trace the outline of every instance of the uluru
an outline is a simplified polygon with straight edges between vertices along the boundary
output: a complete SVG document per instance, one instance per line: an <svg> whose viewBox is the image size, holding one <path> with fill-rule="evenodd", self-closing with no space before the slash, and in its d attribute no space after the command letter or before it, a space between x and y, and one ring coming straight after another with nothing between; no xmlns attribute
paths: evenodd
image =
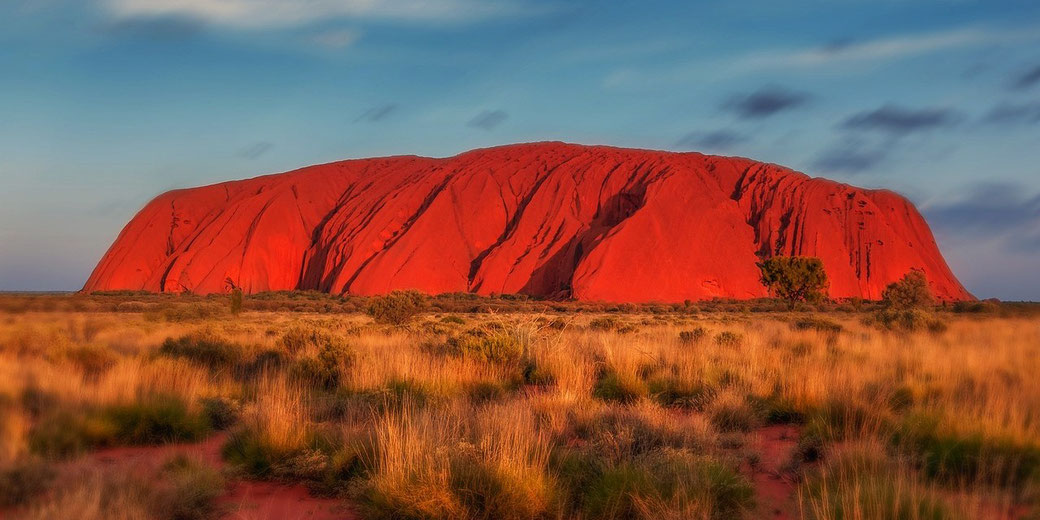
<svg viewBox="0 0 1040 520"><path fill-rule="evenodd" d="M415 289L426 293L471 292L481 294L520 293L544 298L618 302L671 302L725 298L747 299L767 296L756 263L771 256L813 256L824 261L831 298L879 299L884 288L911 270L924 271L934 296L946 301L972 298L949 269L925 220L908 200L891 191L861 189L750 159L551 142L513 145L470 151L447 159L404 156L340 161L277 174L164 193L150 202L127 224L86 282L83 291L132 290L205 294L240 288L247 293L286 290L314 290L339 294L373 295L400 289Z"/></svg>

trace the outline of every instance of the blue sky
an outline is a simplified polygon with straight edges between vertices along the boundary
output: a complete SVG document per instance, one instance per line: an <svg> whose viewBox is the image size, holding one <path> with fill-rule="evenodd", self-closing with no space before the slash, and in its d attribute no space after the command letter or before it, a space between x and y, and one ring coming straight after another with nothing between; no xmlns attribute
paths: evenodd
<svg viewBox="0 0 1040 520"><path fill-rule="evenodd" d="M748 156L862 186L892 188L910 197L927 216L954 271L976 296L1040 300L1040 6L1032 0L707 0L703 1L437 0L5 0L0 13L0 290L77 290L127 220L153 196L168 189L254 176L338 159L393 154L448 156L473 148L524 141L550 140Z"/></svg>

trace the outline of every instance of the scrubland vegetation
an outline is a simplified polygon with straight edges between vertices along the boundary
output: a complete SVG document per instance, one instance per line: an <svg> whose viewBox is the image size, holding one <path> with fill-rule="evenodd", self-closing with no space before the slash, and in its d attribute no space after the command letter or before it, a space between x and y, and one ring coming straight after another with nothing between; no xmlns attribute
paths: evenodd
<svg viewBox="0 0 1040 520"><path fill-rule="evenodd" d="M389 298L340 298L311 294L206 297L123 294L3 297L0 303L0 515L6 518L216 518L229 513L219 500L232 480L252 479L305 484L313 495L340 499L362 518L649 519L695 518L923 519L1037 518L1040 499L1040 316L1032 306L988 303L933 306L906 292L892 293L885 305L867 302L792 304L772 301L634 305L574 304L502 297L396 295ZM91 462L91 454L106 448L205 441L220 435L222 467L181 456L164 460L143 479Z"/></svg>

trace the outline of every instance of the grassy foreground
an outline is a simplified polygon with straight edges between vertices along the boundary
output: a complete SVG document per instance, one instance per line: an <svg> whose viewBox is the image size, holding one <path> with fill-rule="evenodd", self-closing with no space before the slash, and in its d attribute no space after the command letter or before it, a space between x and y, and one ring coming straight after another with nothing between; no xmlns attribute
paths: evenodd
<svg viewBox="0 0 1040 520"><path fill-rule="evenodd" d="M911 330L879 322L878 312L852 305L809 312L776 312L765 303L726 306L578 307L495 301L428 310L403 325L380 324L345 303L310 300L298 311L283 300L270 309L247 297L245 313L231 315L215 299L149 299L140 295L112 295L102 298L6 296L0 318L0 512L28 518L216 518L223 512L216 502L228 477L304 483L317 495L340 497L366 518L675 518L758 518L780 511L796 518L833 519L1037 518L1040 489L1040 318L1021 309L962 315L940 309ZM169 460L149 483L94 468L72 470L85 454L107 447L200 441L227 430L221 455L234 471L222 473L197 461ZM793 425L798 439L773 477L790 488L787 500L764 494L756 475L763 473L760 431L779 424Z"/></svg>

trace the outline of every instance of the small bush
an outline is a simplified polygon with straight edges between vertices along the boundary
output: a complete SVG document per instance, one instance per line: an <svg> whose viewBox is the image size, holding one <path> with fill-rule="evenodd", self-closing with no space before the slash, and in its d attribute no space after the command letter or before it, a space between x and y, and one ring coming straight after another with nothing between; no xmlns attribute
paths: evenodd
<svg viewBox="0 0 1040 520"><path fill-rule="evenodd" d="M754 492L752 486L734 470L718 461L682 450L665 449L651 452L632 461L604 469L585 490L583 504L586 517L599 519L656 518L693 518L722 519L737 518L754 504Z"/></svg>
<svg viewBox="0 0 1040 520"><path fill-rule="evenodd" d="M441 323L448 324L452 324L463 325L466 323L464 319L456 315L448 315L441 318Z"/></svg>
<svg viewBox="0 0 1040 520"><path fill-rule="evenodd" d="M868 322L882 329L901 332L911 332L923 330L938 334L946 331L946 324L929 312L920 309L898 308L885 308L876 312Z"/></svg>
<svg viewBox="0 0 1040 520"><path fill-rule="evenodd" d="M220 510L216 501L223 493L225 483L223 477L217 470L182 455L173 458L165 463L160 474L161 483L155 491L153 505L158 518L173 520L205 520L218 517Z"/></svg>
<svg viewBox="0 0 1040 520"><path fill-rule="evenodd" d="M893 445L909 453L920 466L926 477L946 483L983 482L1015 488L1040 477L1040 446L1018 443L1006 438L985 435L981 433L960 433L943 429L938 418L930 415L914 414L905 418L898 426L892 438Z"/></svg>
<svg viewBox="0 0 1040 520"><path fill-rule="evenodd" d="M809 317L796 320L792 324L792 328L799 330L813 330L826 333L838 333L842 332L843 328L840 324L824 318L816 317Z"/></svg>
<svg viewBox="0 0 1040 520"><path fill-rule="evenodd" d="M50 457L64 458L91 448L116 445L151 444L199 440L212 430L206 415L190 413L183 401L171 396L152 396L140 402L73 414L67 411L58 411L44 417L30 430L29 441L30 448L33 452Z"/></svg>
<svg viewBox="0 0 1040 520"><path fill-rule="evenodd" d="M759 418L754 409L748 402L739 402L733 399L723 401L719 401L715 403L710 411L709 417L712 424L721 431L726 432L738 431L743 432L751 431L759 422Z"/></svg>
<svg viewBox="0 0 1040 520"><path fill-rule="evenodd" d="M679 339L681 343L690 344L698 342L706 336L707 332L704 328L700 327L690 330L679 331Z"/></svg>
<svg viewBox="0 0 1040 520"><path fill-rule="evenodd" d="M427 305L427 299L425 295L416 291L395 291L387 295L372 298L366 311L376 322L397 325L403 325L425 310Z"/></svg>
<svg viewBox="0 0 1040 520"><path fill-rule="evenodd" d="M65 353L66 357L81 369L88 378L94 378L102 374L117 363L118 357L111 349L96 345L83 345L70 348Z"/></svg>
<svg viewBox="0 0 1040 520"><path fill-rule="evenodd" d="M714 340L717 345L724 346L738 346L742 344L744 339L741 334L729 331L723 331L715 336Z"/></svg>
<svg viewBox="0 0 1040 520"><path fill-rule="evenodd" d="M827 276L822 262L819 258L809 257L781 257L777 256L766 260L758 264L761 272L761 282L773 296L792 303L799 302L817 302L825 299L828 286Z"/></svg>
<svg viewBox="0 0 1040 520"><path fill-rule="evenodd" d="M445 347L449 354L456 356L488 363L509 364L516 364L520 362L524 354L524 347L519 338L506 332L501 331L488 334L466 334L449 338Z"/></svg>
<svg viewBox="0 0 1040 520"><path fill-rule="evenodd" d="M716 391L713 387L700 383L685 382L673 377L658 377L650 379L647 385L649 393L657 403L664 407L686 408L698 411L702 411L715 397Z"/></svg>
<svg viewBox="0 0 1040 520"><path fill-rule="evenodd" d="M934 305L934 299L929 288L927 279L922 271L916 270L911 270L899 280L888 285L882 293L882 302L885 307L892 309L923 309Z"/></svg>
<svg viewBox="0 0 1040 520"><path fill-rule="evenodd" d="M620 321L614 317L607 316L605 317L595 318L589 322L589 329L604 331L616 330L620 325Z"/></svg>
<svg viewBox="0 0 1040 520"><path fill-rule="evenodd" d="M234 368L243 358L243 350L240 346L225 339L211 331L199 331L177 338L167 338L159 349L159 355L175 358L183 358L216 370Z"/></svg>
<svg viewBox="0 0 1040 520"><path fill-rule="evenodd" d="M300 358L291 366L291 375L295 378L311 388L329 390L333 390L339 387L343 372L353 363L353 357L350 347L342 339L326 334L317 334L309 340L317 343L317 352L315 356Z"/></svg>
<svg viewBox="0 0 1040 520"><path fill-rule="evenodd" d="M951 508L939 495L924 488L913 481L913 477L902 471L899 467L880 456L880 447L873 446L851 450L847 449L825 464L803 484L802 488L810 518L824 519L907 520L940 520L960 518L955 509Z"/></svg>
<svg viewBox="0 0 1040 520"><path fill-rule="evenodd" d="M124 444L152 444L200 440L212 430L206 417L201 414L190 413L182 400L168 396L156 396L138 403L116 406L103 410L101 416L115 428L113 442Z"/></svg>
<svg viewBox="0 0 1040 520"><path fill-rule="evenodd" d="M604 401L622 403L630 403L635 401L641 397L647 395L647 389L643 382L633 375L619 373L614 371L606 371L598 380L593 390L593 396Z"/></svg>
<svg viewBox="0 0 1040 520"><path fill-rule="evenodd" d="M228 400L218 397L201 399L200 403L203 409L203 413L211 427L217 430L224 430L236 422L238 418L238 411Z"/></svg>
<svg viewBox="0 0 1040 520"><path fill-rule="evenodd" d="M32 499L46 491L56 475L53 468L43 461L36 458L23 458L0 466L0 508L6 508L24 505Z"/></svg>
<svg viewBox="0 0 1040 520"><path fill-rule="evenodd" d="M235 315L241 313L243 309L243 293L242 289L235 287L237 288L232 289L230 296L230 312Z"/></svg>

